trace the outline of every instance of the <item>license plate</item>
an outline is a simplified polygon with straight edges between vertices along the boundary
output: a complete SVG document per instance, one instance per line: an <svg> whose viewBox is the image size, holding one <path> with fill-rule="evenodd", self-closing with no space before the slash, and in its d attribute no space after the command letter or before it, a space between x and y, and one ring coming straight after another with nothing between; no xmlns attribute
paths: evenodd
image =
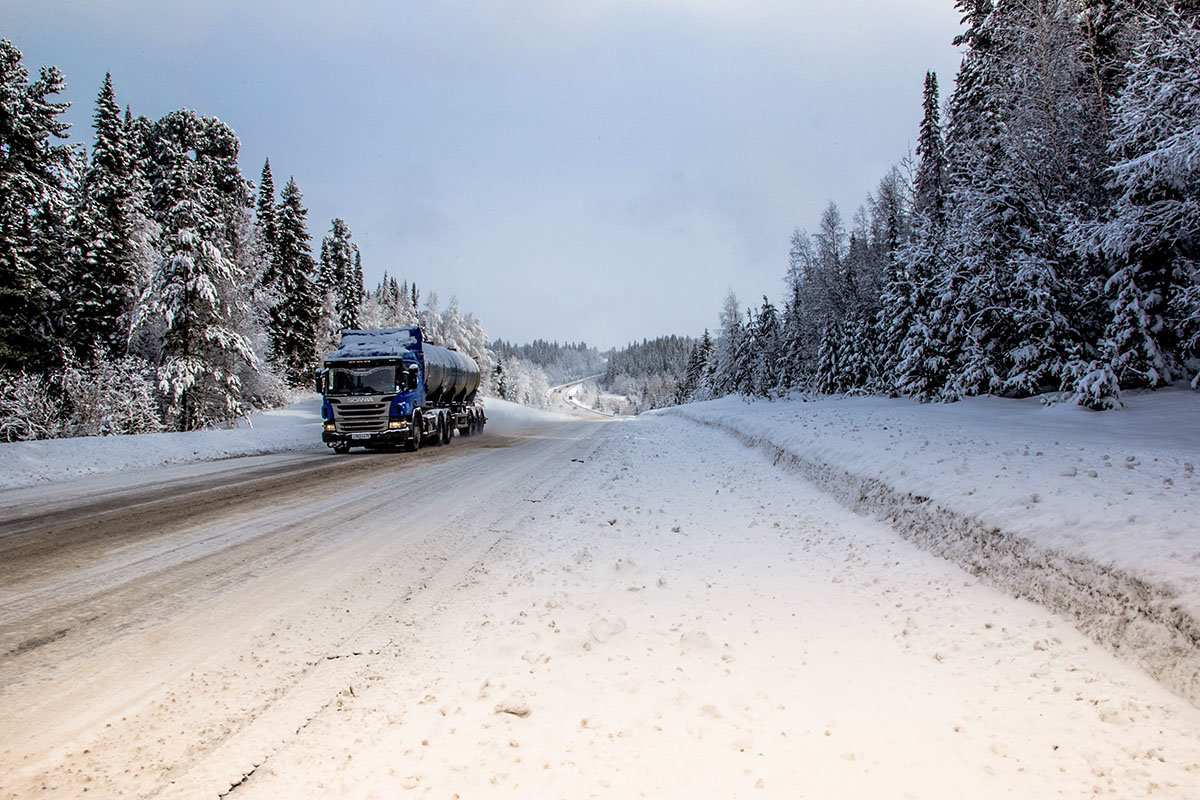
<svg viewBox="0 0 1200 800"><path fill-rule="evenodd" d="M364 440L369 439L372 435L365 433L355 433L351 434L351 438L355 440Z"/></svg>

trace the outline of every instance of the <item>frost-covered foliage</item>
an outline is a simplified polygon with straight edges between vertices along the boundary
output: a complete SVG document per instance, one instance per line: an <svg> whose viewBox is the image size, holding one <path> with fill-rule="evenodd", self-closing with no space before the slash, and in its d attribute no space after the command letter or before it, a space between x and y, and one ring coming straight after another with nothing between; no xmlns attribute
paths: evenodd
<svg viewBox="0 0 1200 800"><path fill-rule="evenodd" d="M519 358L506 359L498 356L487 383L487 394L496 396L509 401L538 408L549 408L550 385L544 371L537 365L532 362Z"/></svg>
<svg viewBox="0 0 1200 800"><path fill-rule="evenodd" d="M64 425L64 403L45 376L22 371L0 373L0 439L7 442L52 438L60 436Z"/></svg>
<svg viewBox="0 0 1200 800"><path fill-rule="evenodd" d="M1196 4L999 0L959 0L965 29L955 42L966 50L944 113L935 74L926 74L916 159L891 170L848 226L834 205L824 211L815 234L792 234L784 305L774 324L769 304L744 314L732 297L725 301L714 348L704 368L712 393L770 396L788 390L846 393L875 392L945 402L984 392L1016 397L1055 392L1095 409L1120 408L1122 389L1155 388L1187 377L1200 389L1200 41Z"/></svg>
<svg viewBox="0 0 1200 800"><path fill-rule="evenodd" d="M63 365L49 374L9 373L0 378L0 440L7 441L52 438L63 436L89 436L146 433L162 431L160 400L156 387L156 372L153 364L132 355L114 359L101 358L86 366L80 365L68 354Z"/></svg>
<svg viewBox="0 0 1200 800"><path fill-rule="evenodd" d="M89 365L82 366L69 360L55 377L66 403L66 434L72 436L88 436L151 433L162 430L159 394L155 385L156 372L153 365L135 356L125 356L114 360L100 359Z"/></svg>

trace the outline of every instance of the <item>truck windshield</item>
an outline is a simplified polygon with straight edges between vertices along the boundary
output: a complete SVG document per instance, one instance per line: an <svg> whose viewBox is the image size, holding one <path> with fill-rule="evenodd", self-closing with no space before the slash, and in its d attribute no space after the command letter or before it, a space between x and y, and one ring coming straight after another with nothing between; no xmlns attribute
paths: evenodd
<svg viewBox="0 0 1200 800"><path fill-rule="evenodd" d="M326 393L333 394L380 393L392 393L396 391L396 371L394 366L381 366L377 367L355 368L334 367L329 370L328 388Z"/></svg>

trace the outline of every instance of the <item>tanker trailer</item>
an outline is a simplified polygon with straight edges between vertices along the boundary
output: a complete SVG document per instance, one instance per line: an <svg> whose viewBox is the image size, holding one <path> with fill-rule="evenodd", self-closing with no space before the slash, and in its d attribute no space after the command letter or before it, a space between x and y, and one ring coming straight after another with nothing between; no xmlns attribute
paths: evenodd
<svg viewBox="0 0 1200 800"><path fill-rule="evenodd" d="M342 331L340 347L325 358L315 386L322 395L322 440L338 454L347 453L353 445L375 450L401 447L414 452L424 444L449 444L456 428L461 436L470 436L482 430L487 420L477 396L481 375L475 360L457 351L425 343L419 326L401 328Z"/></svg>

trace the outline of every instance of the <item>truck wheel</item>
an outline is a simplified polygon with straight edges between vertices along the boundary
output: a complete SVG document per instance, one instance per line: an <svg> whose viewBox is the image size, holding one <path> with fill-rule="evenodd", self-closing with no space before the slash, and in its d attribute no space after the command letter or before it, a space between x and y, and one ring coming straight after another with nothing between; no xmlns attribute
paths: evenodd
<svg viewBox="0 0 1200 800"><path fill-rule="evenodd" d="M335 454L342 455L348 454L350 452L351 446L345 443L340 443L333 445L333 451Z"/></svg>
<svg viewBox="0 0 1200 800"><path fill-rule="evenodd" d="M418 414L414 414L412 421L411 435L405 442L404 446L406 451L411 452L419 451L421 444L421 419Z"/></svg>
<svg viewBox="0 0 1200 800"><path fill-rule="evenodd" d="M442 442L442 419L440 415L436 415L434 419L434 428L431 434L431 438L429 444L432 446L440 446Z"/></svg>
<svg viewBox="0 0 1200 800"><path fill-rule="evenodd" d="M442 444L447 445L451 443L453 432L453 428L452 421L449 415L442 415Z"/></svg>

